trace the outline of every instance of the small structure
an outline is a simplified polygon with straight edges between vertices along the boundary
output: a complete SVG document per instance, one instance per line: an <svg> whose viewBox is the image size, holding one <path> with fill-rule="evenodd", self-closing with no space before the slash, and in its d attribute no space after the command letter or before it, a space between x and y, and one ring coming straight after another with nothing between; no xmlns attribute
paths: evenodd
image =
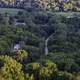
<svg viewBox="0 0 80 80"><path fill-rule="evenodd" d="M25 26L26 24L27 23L19 22L15 22L15 26L20 25L21 25Z"/></svg>
<svg viewBox="0 0 80 80"><path fill-rule="evenodd" d="M21 47L21 45L19 44L15 44L13 48L13 51L19 50Z"/></svg>
<svg viewBox="0 0 80 80"><path fill-rule="evenodd" d="M65 17L68 19L79 18L80 18L80 17L75 14L76 15L72 15Z"/></svg>
<svg viewBox="0 0 80 80"><path fill-rule="evenodd" d="M25 26L26 24L24 20L20 20L18 19L14 21L14 25L16 26L20 25Z"/></svg>
<svg viewBox="0 0 80 80"><path fill-rule="evenodd" d="M74 18L74 16L68 16L65 18L69 19Z"/></svg>

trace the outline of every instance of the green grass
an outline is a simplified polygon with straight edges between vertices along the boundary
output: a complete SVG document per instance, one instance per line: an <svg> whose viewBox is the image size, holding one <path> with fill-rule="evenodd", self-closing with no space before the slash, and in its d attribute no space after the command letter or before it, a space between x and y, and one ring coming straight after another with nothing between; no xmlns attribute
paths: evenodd
<svg viewBox="0 0 80 80"><path fill-rule="evenodd" d="M9 14L13 15L17 14L18 11L24 11L21 9L16 9L12 8L14 9L10 8L0 8L0 13L6 13L7 12Z"/></svg>
<svg viewBox="0 0 80 80"><path fill-rule="evenodd" d="M18 11L23 11L23 9L19 9L11 8L0 8L0 13L6 13L6 12L11 15L16 15ZM80 12L54 12L54 14L64 16L65 17L70 16L74 14L80 15Z"/></svg>
<svg viewBox="0 0 80 80"><path fill-rule="evenodd" d="M80 12L55 12L56 15L60 15L65 17L70 16L75 14L80 16Z"/></svg>

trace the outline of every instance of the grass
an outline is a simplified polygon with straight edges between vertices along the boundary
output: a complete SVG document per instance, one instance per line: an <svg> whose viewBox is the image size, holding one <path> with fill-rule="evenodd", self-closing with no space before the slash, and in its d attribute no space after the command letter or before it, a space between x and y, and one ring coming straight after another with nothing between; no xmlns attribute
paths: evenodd
<svg viewBox="0 0 80 80"><path fill-rule="evenodd" d="M80 12L55 12L56 15L60 15L65 17L70 16L75 14L80 16Z"/></svg>
<svg viewBox="0 0 80 80"><path fill-rule="evenodd" d="M10 8L0 8L0 13L6 13L6 12L11 15L16 15L18 11L23 11L23 9ZM54 14L64 16L65 17L70 16L74 14L80 15L80 12L54 12Z"/></svg>
<svg viewBox="0 0 80 80"><path fill-rule="evenodd" d="M16 15L18 11L24 11L21 9L9 8L0 8L0 13L7 13L12 15Z"/></svg>

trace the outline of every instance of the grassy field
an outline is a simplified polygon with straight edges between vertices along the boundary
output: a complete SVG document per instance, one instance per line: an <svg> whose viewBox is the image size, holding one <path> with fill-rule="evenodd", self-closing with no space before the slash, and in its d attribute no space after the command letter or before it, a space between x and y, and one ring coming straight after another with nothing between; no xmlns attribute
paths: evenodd
<svg viewBox="0 0 80 80"><path fill-rule="evenodd" d="M68 17L66 16L71 16L75 14L80 16L80 12L55 12L54 14L63 16Z"/></svg>
<svg viewBox="0 0 80 80"><path fill-rule="evenodd" d="M9 14L13 15L17 14L18 11L24 11L21 9L16 9L12 8L14 9L10 8L0 8L0 13L6 13L7 12Z"/></svg>
<svg viewBox="0 0 80 80"><path fill-rule="evenodd" d="M6 12L11 15L16 15L18 11L23 11L23 9L19 9L11 8L0 8L0 13L6 13ZM66 16L64 17L70 16L74 14L80 15L80 12L54 12L54 14L59 15Z"/></svg>

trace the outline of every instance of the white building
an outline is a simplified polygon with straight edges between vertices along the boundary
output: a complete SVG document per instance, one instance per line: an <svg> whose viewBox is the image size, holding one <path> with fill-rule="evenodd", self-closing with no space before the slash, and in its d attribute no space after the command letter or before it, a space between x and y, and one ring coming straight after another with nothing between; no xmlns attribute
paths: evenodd
<svg viewBox="0 0 80 80"><path fill-rule="evenodd" d="M21 45L19 44L15 44L13 50L14 51L19 50L21 47Z"/></svg>

